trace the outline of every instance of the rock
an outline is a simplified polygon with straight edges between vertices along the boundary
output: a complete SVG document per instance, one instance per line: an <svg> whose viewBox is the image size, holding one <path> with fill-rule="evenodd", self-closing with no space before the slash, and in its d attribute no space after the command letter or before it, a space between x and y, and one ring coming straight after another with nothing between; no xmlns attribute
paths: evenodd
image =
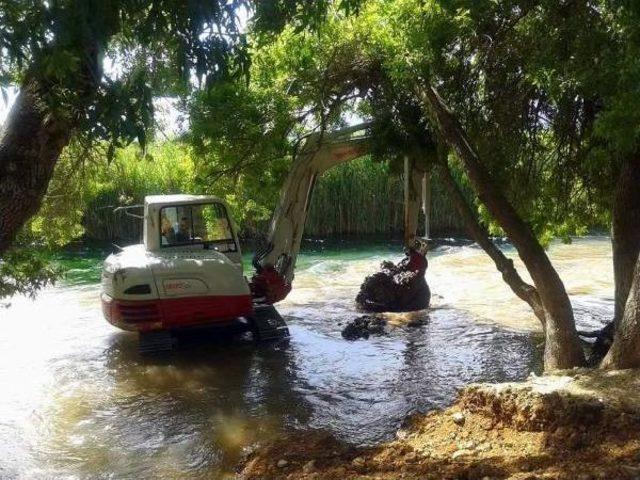
<svg viewBox="0 0 640 480"><path fill-rule="evenodd" d="M279 468L283 468L287 466L288 465L288 461L284 459L280 459L279 461L278 459L277 466Z"/></svg>
<svg viewBox="0 0 640 480"><path fill-rule="evenodd" d="M303 467L303 472L306 473L310 473L314 471L315 469L315 460L309 460Z"/></svg>
<svg viewBox="0 0 640 480"><path fill-rule="evenodd" d="M409 256L397 264L386 261L381 264L379 271L365 278L356 299L357 307L366 312L399 312L420 310L428 307L430 302L430 291L424 276L427 263L425 257L413 251Z"/></svg>
<svg viewBox="0 0 640 480"><path fill-rule="evenodd" d="M366 315L368 316L359 317L350 322L343 328L342 333L343 338L350 340L354 340L362 338L367 339L371 335L380 335L386 333L385 329L387 322L382 318Z"/></svg>
<svg viewBox="0 0 640 480"><path fill-rule="evenodd" d="M452 419L455 424L461 426L465 424L466 419L463 413L459 412L455 412L452 416Z"/></svg>
<svg viewBox="0 0 640 480"><path fill-rule="evenodd" d="M356 466L357 467L361 467L365 465L365 460L361 457L357 457L352 460L352 465Z"/></svg>
<svg viewBox="0 0 640 480"><path fill-rule="evenodd" d="M483 452L490 451L491 449L491 444L487 442L483 443L481 443L477 448L478 451Z"/></svg>
<svg viewBox="0 0 640 480"><path fill-rule="evenodd" d="M450 458L453 460L459 459L459 458L468 456L473 455L474 452L470 450L462 449L453 453L452 457Z"/></svg>
<svg viewBox="0 0 640 480"><path fill-rule="evenodd" d="M536 378L520 383L508 383L492 385L484 384L470 385L461 389L459 405L461 409L483 414L487 413L499 423L520 430L549 432L549 443L564 445L568 438L577 430L575 426L584 425L588 427L598 424L604 417L604 404L592 395L577 395L573 390L578 388L578 382L568 375L558 374ZM573 441L578 446L581 442L578 435ZM585 390L584 385L581 391Z"/></svg>
<svg viewBox="0 0 640 480"><path fill-rule="evenodd" d="M467 441L469 442L464 442L459 445L459 448L463 450L473 450L476 448L476 444L472 441Z"/></svg>

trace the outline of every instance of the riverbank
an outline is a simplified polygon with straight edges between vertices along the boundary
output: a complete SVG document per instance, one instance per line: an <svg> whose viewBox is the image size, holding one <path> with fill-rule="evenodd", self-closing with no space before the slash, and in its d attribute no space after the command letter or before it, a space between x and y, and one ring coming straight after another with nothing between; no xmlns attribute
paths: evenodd
<svg viewBox="0 0 640 480"><path fill-rule="evenodd" d="M519 480L550 479L640 479L640 371L608 372L577 370L540 377L532 376L526 382L493 384L473 384L462 389L453 407L409 418L405 427L397 432L395 440L376 447L354 448L322 432L301 432L261 447L247 458L240 476L245 479L397 479L502 479Z"/></svg>

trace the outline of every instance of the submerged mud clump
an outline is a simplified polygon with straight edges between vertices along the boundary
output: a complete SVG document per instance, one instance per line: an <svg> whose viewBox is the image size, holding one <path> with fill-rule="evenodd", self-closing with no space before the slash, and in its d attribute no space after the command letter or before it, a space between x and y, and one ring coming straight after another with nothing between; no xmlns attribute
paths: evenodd
<svg viewBox="0 0 640 480"><path fill-rule="evenodd" d="M419 310L427 308L430 302L430 290L425 279L426 261L423 256L424 266L412 264L412 260L409 257L396 265L389 261L382 262L378 272L366 277L356 298L358 308L366 312L403 312Z"/></svg>
<svg viewBox="0 0 640 480"><path fill-rule="evenodd" d="M367 339L371 335L381 335L386 333L385 329L387 322L385 319L378 317L366 315L355 319L347 324L342 331L343 338L350 340L356 340L362 338Z"/></svg>

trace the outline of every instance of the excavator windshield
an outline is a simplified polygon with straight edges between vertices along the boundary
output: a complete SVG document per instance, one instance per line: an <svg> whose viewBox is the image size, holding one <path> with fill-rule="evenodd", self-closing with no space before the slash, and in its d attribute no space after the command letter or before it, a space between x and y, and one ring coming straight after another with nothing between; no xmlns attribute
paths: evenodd
<svg viewBox="0 0 640 480"><path fill-rule="evenodd" d="M161 247L173 247L180 246L201 245L205 248L213 248L222 252L235 252L237 248L231 224L225 208L221 203L208 203L206 204L194 204L167 206L160 209Z"/></svg>

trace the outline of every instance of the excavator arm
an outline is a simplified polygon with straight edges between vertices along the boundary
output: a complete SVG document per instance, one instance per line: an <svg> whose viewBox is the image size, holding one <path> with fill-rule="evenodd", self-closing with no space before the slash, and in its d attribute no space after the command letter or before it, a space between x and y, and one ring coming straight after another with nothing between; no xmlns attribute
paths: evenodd
<svg viewBox="0 0 640 480"><path fill-rule="evenodd" d="M306 217L317 178L330 168L361 157L370 151L370 142L365 133L370 124L359 124L332 133L314 134L308 136L294 160L292 167L281 191L280 198L271 222L265 247L256 252L253 261L255 272L250 284L255 301L261 303L272 304L285 298L290 293L297 256L300 248ZM417 238L418 214L421 205L423 173L414 168L412 162L409 167L411 173L405 176L405 244L410 250L409 261L421 269L426 250L426 244Z"/></svg>

